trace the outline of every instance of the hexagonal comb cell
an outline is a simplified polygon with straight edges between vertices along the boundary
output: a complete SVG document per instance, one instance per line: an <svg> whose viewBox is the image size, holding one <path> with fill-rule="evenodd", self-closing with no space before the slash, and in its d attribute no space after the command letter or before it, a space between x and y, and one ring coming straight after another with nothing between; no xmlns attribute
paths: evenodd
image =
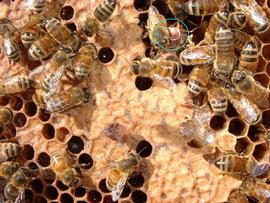
<svg viewBox="0 0 270 203"><path fill-rule="evenodd" d="M238 154L239 153L249 154L249 153L252 149L253 145L251 144L247 138L240 138L239 140L238 138L235 146L235 150Z"/></svg>
<svg viewBox="0 0 270 203"><path fill-rule="evenodd" d="M9 104L10 97L6 96L0 96L0 104L1 106L5 106Z"/></svg>
<svg viewBox="0 0 270 203"><path fill-rule="evenodd" d="M79 187L75 188L72 192L73 193L75 197L83 197L86 193L86 189L83 187Z"/></svg>
<svg viewBox="0 0 270 203"><path fill-rule="evenodd" d="M23 102L21 98L17 97L11 97L10 100L10 106L13 110L18 111L22 108L23 104Z"/></svg>
<svg viewBox="0 0 270 203"><path fill-rule="evenodd" d="M57 190L54 186L47 186L44 191L44 194L46 197L47 198L50 200L54 200L57 199L57 198L59 194Z"/></svg>
<svg viewBox="0 0 270 203"><path fill-rule="evenodd" d="M82 153L82 155L81 153L78 159L78 162L81 167L81 168L86 169L90 169L93 165L93 160L91 156L90 155L86 153Z"/></svg>
<svg viewBox="0 0 270 203"><path fill-rule="evenodd" d="M104 193L108 193L111 191L107 188L106 183L106 179L102 179L99 183L99 189Z"/></svg>
<svg viewBox="0 0 270 203"><path fill-rule="evenodd" d="M68 186L64 185L61 181L57 180L56 182L56 186L59 190L64 191L68 190L70 188Z"/></svg>
<svg viewBox="0 0 270 203"><path fill-rule="evenodd" d="M145 179L142 175L141 173L137 172L133 172L130 176L128 180L128 183L133 187L142 187L144 183Z"/></svg>
<svg viewBox="0 0 270 203"><path fill-rule="evenodd" d="M39 164L43 167L46 167L50 165L50 156L45 152L41 152L38 156L37 160Z"/></svg>
<svg viewBox="0 0 270 203"><path fill-rule="evenodd" d="M45 197L38 195L36 196L35 197L35 203L47 203L47 199L46 201Z"/></svg>
<svg viewBox="0 0 270 203"><path fill-rule="evenodd" d="M253 125L249 126L249 129L247 135L252 142L254 143L259 141L260 139L260 133L262 133L258 126L254 126Z"/></svg>
<svg viewBox="0 0 270 203"><path fill-rule="evenodd" d="M101 202L102 198L102 197L101 193L96 190L90 190L87 194L87 200L94 203L98 203Z"/></svg>
<svg viewBox="0 0 270 203"><path fill-rule="evenodd" d="M270 127L270 118L269 120L270 116L270 110L265 110L262 115L262 119L263 117L262 122L262 123L266 129L269 129Z"/></svg>
<svg viewBox="0 0 270 203"><path fill-rule="evenodd" d="M229 117L237 117L238 115L238 113L230 102L228 102L228 106L226 111L225 114Z"/></svg>
<svg viewBox="0 0 270 203"><path fill-rule="evenodd" d="M32 146L28 144L27 144L23 146L22 150L22 154L24 158L28 160L32 160L34 158L34 154L35 152Z"/></svg>
<svg viewBox="0 0 270 203"><path fill-rule="evenodd" d="M47 123L43 125L42 132L41 132L44 138L47 139L53 139L55 135L55 131L54 126L49 123Z"/></svg>
<svg viewBox="0 0 270 203"><path fill-rule="evenodd" d="M252 155L257 161L259 161L263 159L266 152L267 152L268 148L267 144L264 143L256 145Z"/></svg>
<svg viewBox="0 0 270 203"><path fill-rule="evenodd" d="M37 112L37 107L35 103L33 102L27 102L24 107L25 112L27 116L31 117L35 115Z"/></svg>
<svg viewBox="0 0 270 203"><path fill-rule="evenodd" d="M269 61L270 59L270 45L264 45L262 51L263 56L265 59Z"/></svg>
<svg viewBox="0 0 270 203"><path fill-rule="evenodd" d="M84 143L81 137L77 136L72 136L70 140L68 142L68 151L72 153L77 154L81 152L84 148Z"/></svg>
<svg viewBox="0 0 270 203"><path fill-rule="evenodd" d="M73 197L69 194L68 193L65 193L61 194L60 198L60 202L63 203L73 203L74 201Z"/></svg>
<svg viewBox="0 0 270 203"><path fill-rule="evenodd" d="M257 68L257 72L261 72L265 71L266 66L266 62L261 55L257 58L259 58Z"/></svg>
<svg viewBox="0 0 270 203"><path fill-rule="evenodd" d="M32 190L36 192L37 193L42 193L43 191L43 186L44 188L42 181L41 180L37 178L37 179L32 180L31 182L31 186Z"/></svg>
<svg viewBox="0 0 270 203"><path fill-rule="evenodd" d="M205 99L206 97L204 93L202 91L199 95L192 97L192 101L194 105L201 106L205 103Z"/></svg>
<svg viewBox="0 0 270 203"><path fill-rule="evenodd" d="M27 117L22 113L17 113L14 117L14 123L16 127L20 127L20 128L24 126L25 125L27 121Z"/></svg>
<svg viewBox="0 0 270 203"><path fill-rule="evenodd" d="M235 119L230 120L228 131L234 135L237 136L245 135L244 134L246 130L247 126L242 120L238 118L233 118Z"/></svg>
<svg viewBox="0 0 270 203"><path fill-rule="evenodd" d="M60 142L64 142L62 143L66 142L67 136L69 134L70 134L69 130L67 128L63 127L62 127L56 130L56 137L55 135L56 139Z"/></svg>
<svg viewBox="0 0 270 203"><path fill-rule="evenodd" d="M50 118L50 114L48 113L43 109L39 109L38 117L41 121L45 122L49 120Z"/></svg>
<svg viewBox="0 0 270 203"><path fill-rule="evenodd" d="M257 81L263 86L267 88L268 88L269 82L269 76L268 78L267 74L263 73L259 73L255 75L254 78L256 81Z"/></svg>
<svg viewBox="0 0 270 203"><path fill-rule="evenodd" d="M138 190L136 190L132 193L131 198L132 199L134 203L143 203L147 202L147 197L146 193L142 192L144 191Z"/></svg>
<svg viewBox="0 0 270 203"><path fill-rule="evenodd" d="M223 116L215 115L211 117L210 122L210 126L213 130L217 131L223 129L224 127L224 123L225 125L226 120Z"/></svg>

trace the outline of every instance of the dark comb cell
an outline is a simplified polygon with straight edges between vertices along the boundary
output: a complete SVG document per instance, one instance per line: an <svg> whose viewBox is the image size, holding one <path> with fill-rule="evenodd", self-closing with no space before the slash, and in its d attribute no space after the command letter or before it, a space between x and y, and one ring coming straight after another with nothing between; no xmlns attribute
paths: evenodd
<svg viewBox="0 0 270 203"><path fill-rule="evenodd" d="M43 109L40 109L38 116L41 121L45 122L49 120L50 118L50 114Z"/></svg>
<svg viewBox="0 0 270 203"><path fill-rule="evenodd" d="M74 201L72 197L73 196L71 196L67 193L63 193L60 198L60 202L63 203L73 203Z"/></svg>
<svg viewBox="0 0 270 203"><path fill-rule="evenodd" d="M35 179L31 181L31 187L34 191L38 193L42 193L43 189L43 184L41 180L39 179Z"/></svg>
<svg viewBox="0 0 270 203"><path fill-rule="evenodd" d="M74 9L70 6L65 6L61 9L60 14L61 19L65 20L69 20L73 18L74 13Z"/></svg>
<svg viewBox="0 0 270 203"><path fill-rule="evenodd" d="M86 191L87 190L83 187L77 187L76 189L75 187L74 194L76 197L83 197L85 195Z"/></svg>
<svg viewBox="0 0 270 203"><path fill-rule="evenodd" d="M142 11L147 10L150 6L151 3L150 0L135 0L134 2L134 6L137 11Z"/></svg>
<svg viewBox="0 0 270 203"><path fill-rule="evenodd" d="M120 197L122 198L126 198L130 195L131 191L131 188L127 185L125 185Z"/></svg>
<svg viewBox="0 0 270 203"><path fill-rule="evenodd" d="M64 191L68 189L69 187L65 185L60 181L58 181L60 180L56 181L56 186L59 190Z"/></svg>
<svg viewBox="0 0 270 203"><path fill-rule="evenodd" d="M103 47L105 48L101 48L99 51L98 56L100 62L105 63L109 63L114 57L114 53L111 48L107 47Z"/></svg>
<svg viewBox="0 0 270 203"><path fill-rule="evenodd" d="M139 187L143 186L145 180L143 176L139 173L137 172L133 172L130 176L130 178L128 180L129 184L133 187Z"/></svg>
<svg viewBox="0 0 270 203"><path fill-rule="evenodd" d="M134 203L143 203L147 202L147 196L144 192L140 190L137 190L133 192L131 196L131 200L132 199Z"/></svg>
<svg viewBox="0 0 270 203"><path fill-rule="evenodd" d="M14 124L18 127L23 127L26 123L27 119L25 115L23 113L19 113L15 115L14 118Z"/></svg>
<svg viewBox="0 0 270 203"><path fill-rule="evenodd" d="M47 203L47 201L43 196L39 196L39 195L35 197L35 199L34 203Z"/></svg>
<svg viewBox="0 0 270 203"><path fill-rule="evenodd" d="M136 153L137 151L138 155L144 158L150 156L152 152L152 146L148 141L144 140L140 141L142 142L139 142L136 148Z"/></svg>
<svg viewBox="0 0 270 203"><path fill-rule="evenodd" d="M80 153L83 149L84 147L84 143L82 139L80 137L76 136L72 136L70 140L68 142L68 151L70 151L72 153L76 154Z"/></svg>
<svg viewBox="0 0 270 203"><path fill-rule="evenodd" d="M34 157L34 152L35 152L32 146L27 144L23 146L22 150L22 154L24 158L28 160L32 160Z"/></svg>
<svg viewBox="0 0 270 203"><path fill-rule="evenodd" d="M35 115L37 111L37 107L35 103L33 102L27 102L25 105L25 113L30 117L34 116Z"/></svg>
<svg viewBox="0 0 270 203"><path fill-rule="evenodd" d="M153 80L151 78L138 76L137 78L136 76L135 84L136 88L141 91L144 91L150 89L153 83Z"/></svg>
<svg viewBox="0 0 270 203"><path fill-rule="evenodd" d="M110 195L106 195L103 200L103 203L118 203L118 201L114 201L112 200L112 196Z"/></svg>
<svg viewBox="0 0 270 203"><path fill-rule="evenodd" d="M29 189L25 189L25 201L28 202L32 202L34 197L33 192Z"/></svg>
<svg viewBox="0 0 270 203"><path fill-rule="evenodd" d="M57 199L58 195L59 195L57 189L53 186L50 186L46 187L46 188L44 192L44 194L48 199L53 200Z"/></svg>
<svg viewBox="0 0 270 203"><path fill-rule="evenodd" d="M111 191L107 188L106 183L106 179L102 179L99 183L99 187L101 191L105 193L109 193Z"/></svg>
<svg viewBox="0 0 270 203"><path fill-rule="evenodd" d="M87 193L87 198L90 202L95 203L101 202L102 198L102 197L101 193L96 190L92 190Z"/></svg>
<svg viewBox="0 0 270 203"><path fill-rule="evenodd" d="M41 152L38 157L37 160L40 165L44 167L46 167L50 165L50 156L46 153L45 152Z"/></svg>
<svg viewBox="0 0 270 203"><path fill-rule="evenodd" d="M43 134L44 138L49 139L53 139L55 134L55 131L54 126L48 123L47 123L43 126L42 131L42 136Z"/></svg>
<svg viewBox="0 0 270 203"><path fill-rule="evenodd" d="M91 156L85 153L83 153L79 156L78 161L80 165L83 169L90 169L93 165L93 160Z"/></svg>
<svg viewBox="0 0 270 203"><path fill-rule="evenodd" d="M71 22L73 23L69 23L65 24L70 31L72 32L76 32L77 30L77 25L76 27L75 23Z"/></svg>
<svg viewBox="0 0 270 203"><path fill-rule="evenodd" d="M222 116L221 116L216 115L212 117L210 121L210 125L213 130L217 131L223 129L224 125L226 121L224 117Z"/></svg>
<svg viewBox="0 0 270 203"><path fill-rule="evenodd" d="M21 98L17 97L12 97L10 100L10 105L13 110L18 111L22 108L23 104L23 102Z"/></svg>

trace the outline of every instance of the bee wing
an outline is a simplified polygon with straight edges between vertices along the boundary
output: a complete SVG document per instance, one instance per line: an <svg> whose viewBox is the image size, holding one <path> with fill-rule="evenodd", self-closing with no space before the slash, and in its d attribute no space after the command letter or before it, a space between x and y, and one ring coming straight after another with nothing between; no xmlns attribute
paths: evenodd
<svg viewBox="0 0 270 203"><path fill-rule="evenodd" d="M65 69L65 67L63 66L59 68L55 73L56 74L51 74L51 77L49 85L50 87L50 93L54 93L57 89L58 84L60 81L64 73Z"/></svg>
<svg viewBox="0 0 270 203"><path fill-rule="evenodd" d="M117 201L120 197L122 193L128 177L128 174L127 174L123 176L119 181L116 186L112 189L112 194L111 192L112 198L113 201Z"/></svg>
<svg viewBox="0 0 270 203"><path fill-rule="evenodd" d="M41 65L36 68L30 72L29 77L31 79L35 79L33 78L37 77L37 75L39 75L44 72L50 67L50 63L46 63L46 64Z"/></svg>
<svg viewBox="0 0 270 203"><path fill-rule="evenodd" d="M16 203L25 203L25 191L23 188L22 190L19 194L15 201L13 202Z"/></svg>

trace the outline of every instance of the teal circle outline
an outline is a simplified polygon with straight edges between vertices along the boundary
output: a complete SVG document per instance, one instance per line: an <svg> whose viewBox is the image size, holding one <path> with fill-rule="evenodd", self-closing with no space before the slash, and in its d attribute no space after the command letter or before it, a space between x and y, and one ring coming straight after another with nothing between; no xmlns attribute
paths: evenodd
<svg viewBox="0 0 270 203"><path fill-rule="evenodd" d="M169 18L164 20L163 20L158 23L154 26L154 44L157 44L159 48L163 49L167 51L176 51L180 49L186 45L188 41L188 37L190 34L190 32L186 24L182 21L176 18ZM165 47L160 44L161 43L157 41L157 36L155 35L157 35L155 31L156 27L163 23L167 23L169 21L176 21L183 25L184 25L185 29L187 30L187 34L188 34L186 38L184 43L182 43L179 47L170 49Z"/></svg>

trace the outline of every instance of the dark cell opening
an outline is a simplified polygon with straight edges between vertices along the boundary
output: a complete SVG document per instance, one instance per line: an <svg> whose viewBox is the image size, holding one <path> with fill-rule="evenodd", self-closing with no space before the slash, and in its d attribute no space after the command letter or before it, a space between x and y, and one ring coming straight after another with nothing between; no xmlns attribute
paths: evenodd
<svg viewBox="0 0 270 203"><path fill-rule="evenodd" d="M270 110L267 110L263 112L262 117L262 123L266 129L269 129L270 127Z"/></svg>
<svg viewBox="0 0 270 203"><path fill-rule="evenodd" d="M75 23L72 22L70 23L65 24L70 31L72 32L76 32L77 31L77 27Z"/></svg>
<svg viewBox="0 0 270 203"><path fill-rule="evenodd" d="M35 69L42 64L41 63L40 61L34 61L28 60L28 64L27 62L28 68L30 71Z"/></svg>
<svg viewBox="0 0 270 203"><path fill-rule="evenodd" d="M15 137L16 135L16 129L13 125L9 125L8 128L2 129L3 131L1 132L1 136L5 137L7 139L11 139Z"/></svg>
<svg viewBox="0 0 270 203"><path fill-rule="evenodd" d="M264 158L265 154L268 149L268 147L265 143L261 143L263 144L256 145L252 155L253 155L254 158L258 161L262 160Z"/></svg>
<svg viewBox="0 0 270 203"><path fill-rule="evenodd" d="M262 52L262 53L265 59L269 61L270 59L270 45L265 45L264 47L263 45Z"/></svg>
<svg viewBox="0 0 270 203"><path fill-rule="evenodd" d="M134 203L143 203L147 202L147 196L145 192L144 194L144 192L140 190L137 190L133 192L131 196L131 200L132 199Z"/></svg>
<svg viewBox="0 0 270 203"><path fill-rule="evenodd" d="M74 10L72 6L66 6L62 7L62 8L60 12L60 18L63 20L68 20L72 19L74 14Z"/></svg>
<svg viewBox="0 0 270 203"><path fill-rule="evenodd" d="M163 0L156 0L152 2L154 3L153 4L158 10L161 15L165 16L165 18L173 18L174 16L170 11L167 5L167 1Z"/></svg>
<svg viewBox="0 0 270 203"><path fill-rule="evenodd" d="M99 187L101 191L105 193L109 193L111 191L107 188L106 183L106 179L102 179L99 183Z"/></svg>
<svg viewBox="0 0 270 203"><path fill-rule="evenodd" d="M101 193L96 190L92 190L88 192L87 195L87 200L93 203L96 203L101 202L102 198L102 197Z"/></svg>
<svg viewBox="0 0 270 203"><path fill-rule="evenodd" d="M141 13L143 14L139 14L139 26L144 29L146 27L148 18L148 13Z"/></svg>
<svg viewBox="0 0 270 203"><path fill-rule="evenodd" d="M28 162L28 167L33 170L35 170L39 168L36 163L32 162L30 162L29 164Z"/></svg>
<svg viewBox="0 0 270 203"><path fill-rule="evenodd" d="M64 193L62 194L61 194L60 198L60 202L63 203L73 203L74 201L72 197L72 195L71 197L68 193Z"/></svg>
<svg viewBox="0 0 270 203"><path fill-rule="evenodd" d="M103 200L103 203L118 203L118 199L117 201L113 201L112 198L112 196L110 195L106 195Z"/></svg>
<svg viewBox="0 0 270 203"><path fill-rule="evenodd" d="M150 0L134 0L134 6L137 11L143 11L148 10L148 9L150 5Z"/></svg>
<svg viewBox="0 0 270 203"><path fill-rule="evenodd" d="M54 126L48 123L46 123L45 125L44 123L42 130L42 134L45 139L53 139L55 134L55 131Z"/></svg>
<svg viewBox="0 0 270 203"><path fill-rule="evenodd" d="M24 158L28 160L32 160L34 158L34 154L35 152L32 146L27 144L23 146L22 150L22 154Z"/></svg>
<svg viewBox="0 0 270 203"><path fill-rule="evenodd" d="M81 201L77 201L76 203L88 203L85 201L79 200ZM91 203L92 203L92 202L91 201Z"/></svg>
<svg viewBox="0 0 270 203"><path fill-rule="evenodd" d="M35 196L35 203L47 203L47 200L42 196L39 195Z"/></svg>
<svg viewBox="0 0 270 203"><path fill-rule="evenodd" d="M146 35L147 30L146 32L145 30L142 34L142 36L143 36L141 40L142 40L142 41L145 45L150 46L151 45L151 41L149 37L149 36Z"/></svg>
<svg viewBox="0 0 270 203"><path fill-rule="evenodd" d="M50 165L50 157L47 153L43 152L41 152L38 157L37 160L39 164L43 167L46 167Z"/></svg>
<svg viewBox="0 0 270 203"><path fill-rule="evenodd" d="M130 195L131 191L131 189L127 184L125 185L120 197L122 198L126 198Z"/></svg>
<svg viewBox="0 0 270 203"><path fill-rule="evenodd" d="M81 138L77 136L72 136L70 140L68 142L68 151L70 151L72 153L77 154L81 152L84 148L84 143L82 139L83 138Z"/></svg>
<svg viewBox="0 0 270 203"><path fill-rule="evenodd" d="M7 96L1 96L0 99L0 106L4 106L8 105L10 98Z"/></svg>
<svg viewBox="0 0 270 203"><path fill-rule="evenodd" d="M56 139L61 142L65 142L66 138L66 134L67 135L70 133L68 129L64 127L62 127L56 130Z"/></svg>
<svg viewBox="0 0 270 203"><path fill-rule="evenodd" d="M108 47L104 47L100 49L98 55L99 61L103 63L109 63L114 57L114 53L112 49Z"/></svg>
<svg viewBox="0 0 270 203"><path fill-rule="evenodd" d="M48 199L53 200L57 199L58 195L59 195L57 189L53 186L49 186L45 188L44 194Z"/></svg>
<svg viewBox="0 0 270 203"><path fill-rule="evenodd" d="M30 118L31 117L35 115L37 111L37 107L35 103L33 102L27 102L25 105L25 110L26 116L27 114Z"/></svg>
<svg viewBox="0 0 270 203"><path fill-rule="evenodd" d="M251 125L249 128L248 133L249 134L247 134L251 141L254 142L259 141L260 137L259 135L261 132L258 128L257 126Z"/></svg>
<svg viewBox="0 0 270 203"><path fill-rule="evenodd" d="M153 148L151 144L147 141L145 140L143 140L139 142L136 148L136 151L138 155L144 158L150 156L152 152L152 148Z"/></svg>
<svg viewBox="0 0 270 203"><path fill-rule="evenodd" d="M247 196L249 203L258 203L259 202L256 198L251 196Z"/></svg>
<svg viewBox="0 0 270 203"><path fill-rule="evenodd" d="M210 120L210 126L213 130L217 131L223 129L224 127L224 123L225 125L226 119L222 116L214 115Z"/></svg>
<svg viewBox="0 0 270 203"><path fill-rule="evenodd" d="M192 141L187 142L187 145L193 148L197 148L198 149L203 147L202 143L195 139L190 140Z"/></svg>
<svg viewBox="0 0 270 203"><path fill-rule="evenodd" d="M41 180L39 179L35 179L31 181L31 187L33 190L34 191L37 193L42 193L43 189L43 184Z"/></svg>
<svg viewBox="0 0 270 203"><path fill-rule="evenodd" d="M237 139L237 142L235 146L235 151L238 153L245 153L247 152L247 148L248 148L250 144L248 140L245 138L241 138L243 139Z"/></svg>
<svg viewBox="0 0 270 203"><path fill-rule="evenodd" d="M43 179L46 183L51 184L53 183L56 177L56 175L52 169L46 169L41 173L43 174L44 172ZM48 175L45 175L46 174Z"/></svg>
<svg viewBox="0 0 270 203"><path fill-rule="evenodd" d="M25 189L25 201L28 202L32 202L34 197L33 192L29 189Z"/></svg>
<svg viewBox="0 0 270 203"><path fill-rule="evenodd" d="M243 134L246 127L246 124L241 120L237 118L233 119L230 121L228 131L234 135L237 136L241 136Z"/></svg>
<svg viewBox="0 0 270 203"><path fill-rule="evenodd" d="M205 96L205 95L202 91L199 95L195 96L192 97L193 104L198 106L202 106L204 104Z"/></svg>
<svg viewBox="0 0 270 203"><path fill-rule="evenodd" d="M83 197L86 193L86 189L83 187L77 187L76 189L75 187L74 194L76 197Z"/></svg>
<svg viewBox="0 0 270 203"><path fill-rule="evenodd" d="M18 111L22 108L23 104L23 102L21 98L17 97L12 97L10 100L10 105L13 110Z"/></svg>
<svg viewBox="0 0 270 203"><path fill-rule="evenodd" d="M135 81L135 85L138 90L143 91L150 89L153 83L153 80L151 78L145 77L137 76Z"/></svg>
<svg viewBox="0 0 270 203"><path fill-rule="evenodd" d="M83 169L90 169L93 165L93 160L91 156L85 153L83 153L79 156L78 161L79 165L80 164Z"/></svg>
<svg viewBox="0 0 270 203"><path fill-rule="evenodd" d="M130 178L128 180L129 184L133 187L142 187L144 183L145 179L141 174L142 173L137 172L133 172L130 176Z"/></svg>
<svg viewBox="0 0 270 203"><path fill-rule="evenodd" d="M43 109L40 109L38 116L41 121L45 122L49 120L50 118L50 114Z"/></svg>
<svg viewBox="0 0 270 203"><path fill-rule="evenodd" d="M254 77L254 79L260 83L260 84L266 88L268 88L269 80L268 76L264 73L258 73L260 74L256 74Z"/></svg>
<svg viewBox="0 0 270 203"><path fill-rule="evenodd" d="M58 181L60 180L56 181L56 186L59 190L64 191L68 189L69 187L65 185L60 181Z"/></svg>
<svg viewBox="0 0 270 203"><path fill-rule="evenodd" d="M27 119L25 115L23 113L19 113L15 115L14 118L14 124L18 127L23 127L26 123Z"/></svg>
<svg viewBox="0 0 270 203"><path fill-rule="evenodd" d="M266 62L260 54L258 58L259 60L257 66L257 72L261 72L265 71L266 63ZM268 68L269 63L267 66Z"/></svg>
<svg viewBox="0 0 270 203"><path fill-rule="evenodd" d="M231 103L229 102L228 101L228 106L225 114L229 117L237 117L238 115L237 111L235 109Z"/></svg>

